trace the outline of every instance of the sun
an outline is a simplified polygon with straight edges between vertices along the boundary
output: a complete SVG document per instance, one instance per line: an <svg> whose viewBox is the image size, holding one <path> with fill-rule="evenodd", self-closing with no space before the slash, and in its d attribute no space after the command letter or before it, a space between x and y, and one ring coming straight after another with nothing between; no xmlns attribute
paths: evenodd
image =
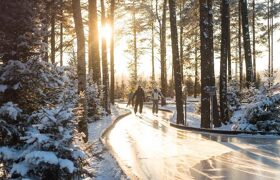
<svg viewBox="0 0 280 180"><path fill-rule="evenodd" d="M101 30L101 34L102 38L106 38L106 41L109 42L110 42L110 41L112 34L112 30L110 25L108 24L104 24L106 25L102 27Z"/></svg>

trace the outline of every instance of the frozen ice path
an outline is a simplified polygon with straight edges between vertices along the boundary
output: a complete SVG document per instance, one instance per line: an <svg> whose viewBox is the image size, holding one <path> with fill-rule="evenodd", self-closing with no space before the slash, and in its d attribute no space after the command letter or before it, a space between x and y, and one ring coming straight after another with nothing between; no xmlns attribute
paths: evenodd
<svg viewBox="0 0 280 180"><path fill-rule="evenodd" d="M159 112L159 117L153 116L149 108L145 108L142 116L132 114L119 121L111 131L107 133L105 140L119 163L131 179L151 179L155 180L176 179L271 179L280 180L280 139L273 137L233 136L202 134L179 130L169 126L168 120L173 114L166 112Z"/></svg>

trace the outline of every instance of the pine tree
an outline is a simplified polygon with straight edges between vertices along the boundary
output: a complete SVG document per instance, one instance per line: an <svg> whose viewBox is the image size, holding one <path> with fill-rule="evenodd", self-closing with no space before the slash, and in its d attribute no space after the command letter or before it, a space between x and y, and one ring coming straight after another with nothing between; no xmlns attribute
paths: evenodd
<svg viewBox="0 0 280 180"><path fill-rule="evenodd" d="M224 124L228 120L228 116L227 99L227 64L229 49L228 51L229 47L228 45L230 40L229 37L230 24L229 17L229 1L225 0L223 0L221 4L221 17L222 21L221 26L222 31L221 44L221 52L220 71L220 108L221 120Z"/></svg>
<svg viewBox="0 0 280 180"><path fill-rule="evenodd" d="M109 78L108 69L107 52L107 47L106 38L104 37L102 37L102 66L103 84L103 91L104 95L103 100L103 106L106 112L109 113L110 113L109 100ZM106 18L105 13L106 15L105 8L104 0L101 0L101 21L102 27L105 27L106 23Z"/></svg>
<svg viewBox="0 0 280 180"><path fill-rule="evenodd" d="M183 107L183 102L182 85L182 81L180 63L179 57L178 38L177 28L176 17L176 1L174 0L169 0L170 21L171 29L172 52L172 54L173 70L175 82L176 103L177 117L177 124L185 124L184 120Z"/></svg>

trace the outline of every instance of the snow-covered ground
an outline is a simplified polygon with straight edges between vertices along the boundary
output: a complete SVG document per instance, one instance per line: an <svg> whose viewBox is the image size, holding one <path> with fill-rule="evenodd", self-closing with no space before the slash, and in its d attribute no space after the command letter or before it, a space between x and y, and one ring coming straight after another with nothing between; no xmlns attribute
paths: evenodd
<svg viewBox="0 0 280 180"><path fill-rule="evenodd" d="M118 108L118 106L117 105L112 107L112 115L105 117L102 119L89 124L88 126L89 134L89 144L92 144L91 149L92 155L90 159L87 160L90 164L90 166L89 171L94 174L95 177L92 179L103 180L126 179L127 179L126 175L124 175L122 171L118 165L116 161L107 150L99 139L102 134L103 131L110 126L117 117L126 113L128 112L124 109Z"/></svg>
<svg viewBox="0 0 280 180"><path fill-rule="evenodd" d="M200 115L197 111L199 107L200 98L198 97L199 98L188 97L187 100L187 125L190 127L194 127L199 128L200 126ZM168 101L166 102L170 104L165 105L167 106L159 107L159 109L168 110L172 111L174 114L170 121L174 123L176 123L176 106L174 101ZM185 112L185 104L184 106L184 114Z"/></svg>
<svg viewBox="0 0 280 180"><path fill-rule="evenodd" d="M242 105L240 110L234 112L234 113L230 120L230 123L227 124L217 128L212 128L216 130L231 131L241 130L248 129L254 129L252 124L242 118L246 112L244 112L248 109L248 105ZM187 105L187 126L189 127L200 128L201 120L201 118L199 110L200 103L199 98L195 99L196 98L188 98ZM173 101L169 101L169 102L170 103L165 106L161 107L159 107L159 109L168 110L173 112L173 117L169 120L173 123L176 123L176 106ZM185 114L185 104L184 106L184 116ZM239 120L242 119L242 121ZM257 130L256 127L255 130Z"/></svg>

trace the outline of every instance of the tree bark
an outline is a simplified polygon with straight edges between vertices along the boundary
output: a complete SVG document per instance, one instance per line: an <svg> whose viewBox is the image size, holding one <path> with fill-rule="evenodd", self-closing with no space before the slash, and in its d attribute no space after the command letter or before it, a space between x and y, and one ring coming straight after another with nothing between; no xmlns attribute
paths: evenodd
<svg viewBox="0 0 280 180"><path fill-rule="evenodd" d="M104 92L103 106L106 112L109 113L110 113L109 100L109 80L108 69L107 52L107 47L106 38L104 37L102 37L102 66L103 84L103 94ZM102 27L105 27L106 23L105 10L104 0L101 0L101 21Z"/></svg>
<svg viewBox="0 0 280 180"><path fill-rule="evenodd" d="M256 16L255 11L255 0L253 0L252 4L253 8L253 13L252 11L253 15L252 20L252 24L253 38L252 36L253 40L253 79L255 83L256 81L256 73L257 75L256 68L256 42L255 33L256 35L255 28L255 14Z"/></svg>
<svg viewBox="0 0 280 180"><path fill-rule="evenodd" d="M208 86L215 86L214 65L213 41L213 33L212 4L212 0L200 0L200 39L201 47L200 45L201 63L201 128L210 128L210 100L209 95L206 91ZM214 97L214 103L213 108L214 122L215 126L219 126L219 123L217 107L217 100L215 95Z"/></svg>
<svg viewBox="0 0 280 180"><path fill-rule="evenodd" d="M110 73L111 79L110 84L111 82L110 89L110 100L112 104L114 104L114 100L115 92L114 94L115 88L115 78L114 65L114 61L115 57L114 54L115 50L114 48L115 44L114 39L114 29L115 13L114 15L115 9L115 0L111 0L111 9L110 17L111 17L110 21L112 33L111 35L110 48Z"/></svg>
<svg viewBox="0 0 280 180"><path fill-rule="evenodd" d="M228 53L230 52L228 48L229 48L228 43L229 45L229 28L230 24L229 19L229 1L227 0L222 0L221 7L221 22L222 20L221 27L222 32L221 39L221 52L220 71L220 108L221 120L224 124L228 121L228 117L227 98L227 67Z"/></svg>
<svg viewBox="0 0 280 180"><path fill-rule="evenodd" d="M185 124L184 119L183 108L183 104L182 85L182 81L180 63L179 57L178 40L177 28L176 17L176 1L174 0L169 0L170 21L171 31L172 52L173 68L174 72L175 86L176 100L177 120L177 124Z"/></svg>
<svg viewBox="0 0 280 180"><path fill-rule="evenodd" d="M89 54L88 52L89 60L89 69L92 69L92 76L93 82L94 82L100 85L101 83L101 72L100 61L99 42L98 22L97 9L97 0L89 0L89 35L88 48Z"/></svg>
<svg viewBox="0 0 280 180"><path fill-rule="evenodd" d="M51 63L54 64L55 62L55 7L54 0L52 0L51 15Z"/></svg>
<svg viewBox="0 0 280 180"><path fill-rule="evenodd" d="M134 6L135 6L135 0L133 2L133 40L134 56L134 70L135 86L137 85L138 75L138 58L137 43L137 34L136 19L136 10Z"/></svg>
<svg viewBox="0 0 280 180"><path fill-rule="evenodd" d="M60 0L60 9L61 19L62 17L60 24L60 66L63 66L63 7L62 9L63 5L63 0Z"/></svg>
<svg viewBox="0 0 280 180"><path fill-rule="evenodd" d="M83 24L81 12L80 0L72 0L72 6L74 22L75 26L75 30L77 38L77 64L78 84L78 93L84 92L86 89L86 76L85 55L85 40ZM83 108L83 117L79 122L78 127L79 125L79 131L84 133L87 136L83 139L86 141L88 140L87 120L86 116L87 112L86 105L86 96L85 98L84 96L80 98L81 105Z"/></svg>
<svg viewBox="0 0 280 180"><path fill-rule="evenodd" d="M162 23L161 32L160 41L160 45L161 63L161 90L163 95L166 96L167 90L167 81L166 59L166 14L167 4L167 0L164 0L163 7ZM161 106L166 105L166 103L164 99L162 97Z"/></svg>
<svg viewBox="0 0 280 180"><path fill-rule="evenodd" d="M197 33L199 32L196 32L195 37L195 76L194 91L194 98L197 98L198 91L197 93L198 87L198 54L197 56L198 52L197 44L198 42L198 37Z"/></svg>
<svg viewBox="0 0 280 180"><path fill-rule="evenodd" d="M253 82L252 61L251 49L250 44L249 23L248 20L247 0L240 0L241 6L242 24L243 35L244 49L245 56L246 74L246 82L247 88Z"/></svg>
<svg viewBox="0 0 280 180"><path fill-rule="evenodd" d="M238 39L239 55L239 80L240 92L243 88L243 66L242 51L242 44L241 42L242 38L241 40L242 34L241 19L241 3L239 0L238 5L239 12L238 15L239 13L238 22L239 26L238 35Z"/></svg>
<svg viewBox="0 0 280 180"><path fill-rule="evenodd" d="M155 47L154 36L154 31L155 27L154 23L154 19L152 16L152 23L151 27L152 31L152 38L151 42L152 50L152 83L155 83L155 63L154 59L155 59L154 51ZM153 12L153 0L151 0L151 8Z"/></svg>

